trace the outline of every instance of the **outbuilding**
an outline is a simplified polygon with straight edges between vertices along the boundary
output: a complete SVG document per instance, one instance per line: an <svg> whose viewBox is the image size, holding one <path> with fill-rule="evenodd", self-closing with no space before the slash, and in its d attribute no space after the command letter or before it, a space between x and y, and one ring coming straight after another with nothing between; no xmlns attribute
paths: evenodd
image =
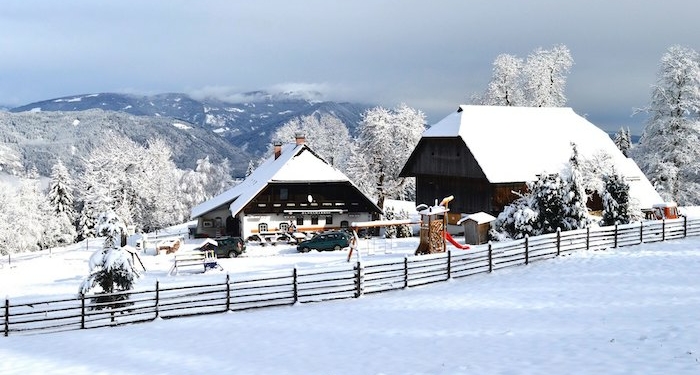
<svg viewBox="0 0 700 375"><path fill-rule="evenodd" d="M470 214L465 216L457 222L457 225L462 225L464 229L465 243L475 245L486 243L488 242L488 233L491 227L491 223L496 220L496 217L484 212L477 212L479 213Z"/></svg>

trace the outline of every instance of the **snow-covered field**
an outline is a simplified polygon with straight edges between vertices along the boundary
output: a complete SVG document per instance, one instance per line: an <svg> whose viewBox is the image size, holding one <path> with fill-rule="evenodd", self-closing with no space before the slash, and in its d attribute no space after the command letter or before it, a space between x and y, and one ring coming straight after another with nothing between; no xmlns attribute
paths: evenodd
<svg viewBox="0 0 700 375"><path fill-rule="evenodd" d="M700 237L679 240L599 251L581 252L569 256L432 285L338 301L166 320L120 327L27 336L0 337L0 374L409 374L700 374ZM4 257L0 271L0 294L11 298L36 299L59 294L75 294L83 276L87 274L87 258L101 244L95 240L66 248L12 257L11 267ZM138 284L152 286L157 278L162 283L225 277L225 272L236 273L278 268L313 267L346 261L347 251L299 254L290 246L263 247L251 246L247 257L220 260L226 271L167 276L173 255L141 255L148 270ZM410 254L416 248L417 238L391 241L365 241L362 256L365 260Z"/></svg>

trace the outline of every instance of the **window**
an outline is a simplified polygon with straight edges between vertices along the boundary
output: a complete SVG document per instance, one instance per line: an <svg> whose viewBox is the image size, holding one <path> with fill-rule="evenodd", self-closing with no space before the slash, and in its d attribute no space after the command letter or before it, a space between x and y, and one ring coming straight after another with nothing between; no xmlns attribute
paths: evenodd
<svg viewBox="0 0 700 375"><path fill-rule="evenodd" d="M260 223L258 226L258 230L260 233L269 231L268 230L268 224L266 223Z"/></svg>
<svg viewBox="0 0 700 375"><path fill-rule="evenodd" d="M349 224L348 221L344 220L342 222L341 220L340 227L343 228L349 228Z"/></svg>
<svg viewBox="0 0 700 375"><path fill-rule="evenodd" d="M333 224L333 219L332 215L327 215L325 218L325 223L328 225Z"/></svg>
<svg viewBox="0 0 700 375"><path fill-rule="evenodd" d="M311 224L314 225L318 225L318 216L315 215L311 217Z"/></svg>
<svg viewBox="0 0 700 375"><path fill-rule="evenodd" d="M285 222L286 223L283 223L279 224L279 227L280 231L285 232L287 232L289 228L289 224Z"/></svg>
<svg viewBox="0 0 700 375"><path fill-rule="evenodd" d="M296 219L296 224L299 225L304 225L304 220L303 216L298 216Z"/></svg>
<svg viewBox="0 0 700 375"><path fill-rule="evenodd" d="M222 218L220 217L216 217L215 220L215 225L213 225L217 228L223 227L222 226Z"/></svg>
<svg viewBox="0 0 700 375"><path fill-rule="evenodd" d="M286 188L281 188L280 191L280 200L284 200L283 201L288 199L288 189Z"/></svg>

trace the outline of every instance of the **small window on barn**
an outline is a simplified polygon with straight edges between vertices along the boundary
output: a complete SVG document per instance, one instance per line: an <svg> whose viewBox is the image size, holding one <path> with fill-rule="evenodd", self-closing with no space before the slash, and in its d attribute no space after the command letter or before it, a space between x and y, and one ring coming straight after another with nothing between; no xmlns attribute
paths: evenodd
<svg viewBox="0 0 700 375"><path fill-rule="evenodd" d="M279 226L280 231L285 232L287 232L289 228L289 224L285 222L284 223L280 223Z"/></svg>
<svg viewBox="0 0 700 375"><path fill-rule="evenodd" d="M288 189L286 188L281 188L280 191L280 200L284 200L283 201L288 199Z"/></svg>
<svg viewBox="0 0 700 375"><path fill-rule="evenodd" d="M268 224L266 223L260 223L258 226L258 231L262 233L263 232L267 232L268 230Z"/></svg>
<svg viewBox="0 0 700 375"><path fill-rule="evenodd" d="M220 228L222 225L222 218L220 217L216 217L215 220L215 224L213 225L217 228Z"/></svg>
<svg viewBox="0 0 700 375"><path fill-rule="evenodd" d="M332 215L327 215L325 218L325 224L329 225L332 224L333 224L333 219Z"/></svg>
<svg viewBox="0 0 700 375"><path fill-rule="evenodd" d="M314 225L318 225L318 216L315 215L311 217L311 224Z"/></svg>
<svg viewBox="0 0 700 375"><path fill-rule="evenodd" d="M303 216L298 216L296 219L296 225L300 225L298 226L304 225L304 220Z"/></svg>
<svg viewBox="0 0 700 375"><path fill-rule="evenodd" d="M342 222L341 220L340 227L343 228L348 228L349 226L349 222L345 220L343 220Z"/></svg>

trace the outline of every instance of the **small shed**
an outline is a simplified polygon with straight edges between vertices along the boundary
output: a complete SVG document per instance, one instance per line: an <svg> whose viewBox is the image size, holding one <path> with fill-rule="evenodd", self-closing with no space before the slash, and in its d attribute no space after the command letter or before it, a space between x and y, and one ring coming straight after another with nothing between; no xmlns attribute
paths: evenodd
<svg viewBox="0 0 700 375"><path fill-rule="evenodd" d="M488 242L488 233L490 229L491 222L497 219L488 213L482 212L477 212L479 213L470 214L462 218L457 224L463 225L464 229L465 241L466 243L476 245Z"/></svg>

